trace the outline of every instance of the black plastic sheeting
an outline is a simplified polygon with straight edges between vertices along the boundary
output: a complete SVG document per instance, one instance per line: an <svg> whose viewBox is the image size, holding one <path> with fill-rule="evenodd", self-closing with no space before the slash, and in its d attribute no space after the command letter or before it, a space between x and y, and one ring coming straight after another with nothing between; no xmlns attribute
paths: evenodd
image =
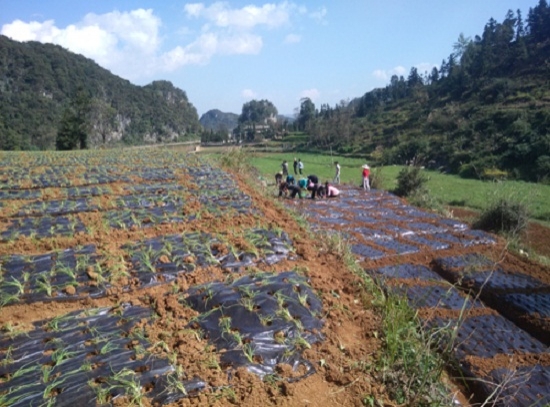
<svg viewBox="0 0 550 407"><path fill-rule="evenodd" d="M42 198L42 191L38 190L33 190L16 189L12 190L0 190L0 200L9 200L26 199L24 200L31 199L38 199Z"/></svg>
<svg viewBox="0 0 550 407"><path fill-rule="evenodd" d="M78 232L85 232L85 226L77 217L71 216L50 216L46 215L38 217L14 218L7 229L0 234L0 240L5 241L15 239L20 236L34 236L38 238L45 238L58 236L71 236Z"/></svg>
<svg viewBox="0 0 550 407"><path fill-rule="evenodd" d="M389 278L412 279L417 279L425 281L444 282L445 280L441 277L437 273L426 267L421 265L405 264L400 264L402 265L388 266L372 270L370 269L364 270L375 279L383 281Z"/></svg>
<svg viewBox="0 0 550 407"><path fill-rule="evenodd" d="M143 328L138 328L135 324L153 317L151 309L126 305L115 308L99 308L76 311L61 317L37 322L33 331L15 336L0 335L0 351L2 362L0 366L0 394L6 406L15 407L47 405L64 406L95 406L124 395L132 396L128 384L133 384L141 394L143 388L152 389L144 396L151 399L152 404L164 404L173 402L203 389L207 385L199 379L177 378L173 365L148 351L152 344L145 339ZM172 384L178 380L186 391L180 390Z"/></svg>
<svg viewBox="0 0 550 407"><path fill-rule="evenodd" d="M168 203L164 206L160 207L137 208L130 210L126 209L122 210L113 210L104 212L103 216L109 223L112 228L129 229L133 227L141 228L166 223L181 223L185 221L190 221L196 219L195 215L184 215L184 208L180 205L176 205L173 203Z"/></svg>
<svg viewBox="0 0 550 407"><path fill-rule="evenodd" d="M84 197L91 196L99 196L112 194L111 188L102 186L92 186L90 187L86 186L81 187L76 187L68 188L66 192L67 196L70 198Z"/></svg>
<svg viewBox="0 0 550 407"><path fill-rule="evenodd" d="M519 367L513 369L501 368L493 370L489 374L481 383L487 395L494 395L491 400L495 406L502 407L516 407L521 406L538 407L542 407L550 405L550 393L549 389L550 379L550 366L534 365L535 366Z"/></svg>
<svg viewBox="0 0 550 407"><path fill-rule="evenodd" d="M219 215L234 211L238 214L257 214L258 212L253 206L251 197L241 191L237 184L229 174L220 169L203 164L203 165L193 168L191 167L187 169L194 182L198 185L198 189L194 192L200 203L212 214Z"/></svg>
<svg viewBox="0 0 550 407"><path fill-rule="evenodd" d="M88 272L90 268L96 271L100 271L95 245L87 245L80 247L37 255L18 255L0 256L0 266L3 272L0 282L0 306L18 302L34 302L41 301L74 299L88 296L95 297L105 294L111 274L107 269L102 276L102 280L95 279L92 285ZM68 295L65 289L69 287L74 287L74 294Z"/></svg>
<svg viewBox="0 0 550 407"><path fill-rule="evenodd" d="M21 207L16 216L30 216L34 215L41 216L46 214L49 215L62 215L66 214L90 211L94 211L98 209L98 206L93 204L91 200L83 198L76 198L76 199L41 201L33 202Z"/></svg>
<svg viewBox="0 0 550 407"><path fill-rule="evenodd" d="M290 364L296 371L300 365L307 367L307 372L300 379L315 372L313 365L301 356L302 350L323 339L321 331L323 324L321 317L322 305L319 299L307 283L305 278L293 272L284 272L279 274L261 274L246 276L231 283L220 282L194 287L189 290L186 302L201 314L190 326L201 329L209 340L214 343L218 350L222 350L221 361L224 365L233 367L246 366L248 370L262 377L274 373L276 364Z"/></svg>
<svg viewBox="0 0 550 407"><path fill-rule="evenodd" d="M413 308L440 308L459 311L460 310L466 310L472 308L483 307L482 303L467 296L462 295L461 293L451 286L444 286L434 285L432 286L413 286L391 287L387 287L387 290L393 293L407 298L409 305Z"/></svg>
<svg viewBox="0 0 550 407"><path fill-rule="evenodd" d="M530 293L528 294L516 293L502 295L502 301L509 307L513 307L523 313L531 315L538 313L543 318L550 318L550 293Z"/></svg>
<svg viewBox="0 0 550 407"><path fill-rule="evenodd" d="M534 338L511 322L503 317L498 315L486 315L467 318L461 322L458 328L454 356L459 360L465 360L466 356L471 355L487 358L491 358L498 354L528 353L541 354L547 352L547 347L541 342ZM427 327L437 327L446 326L449 320L437 317L432 320L427 322Z"/></svg>
<svg viewBox="0 0 550 407"><path fill-rule="evenodd" d="M366 245L358 243L359 244L352 244L351 249L352 253L363 258L372 259L372 260L382 258L387 255L383 252Z"/></svg>
<svg viewBox="0 0 550 407"><path fill-rule="evenodd" d="M172 281L181 273L192 272L197 267L205 267L211 265L218 265L225 269L237 271L261 262L272 265L286 259L294 259L292 243L286 232L278 233L272 230L253 229L246 231L245 235L256 248L255 252L243 252L231 247L227 247L228 253L220 253L219 246L223 243L220 239L205 233L188 233L164 236L160 238L154 238L123 246L124 250L128 253L128 259L131 264L130 270L134 277L138 278L142 285L149 285Z"/></svg>
<svg viewBox="0 0 550 407"><path fill-rule="evenodd" d="M403 255L417 253L419 252L419 248L415 246L408 244L402 243L398 241L391 239L383 239L377 238L373 240L373 243L386 249L392 250L395 254L399 255Z"/></svg>

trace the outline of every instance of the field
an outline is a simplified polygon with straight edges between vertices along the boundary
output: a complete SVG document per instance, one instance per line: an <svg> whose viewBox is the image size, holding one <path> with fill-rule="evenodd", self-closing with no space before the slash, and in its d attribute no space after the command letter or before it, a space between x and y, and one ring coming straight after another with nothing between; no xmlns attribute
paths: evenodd
<svg viewBox="0 0 550 407"><path fill-rule="evenodd" d="M550 185L537 184L520 181L514 181L494 182L460 178L459 176L426 170L425 174L428 179L427 188L430 194L437 200L446 205L482 210L486 208L489 203L504 197L510 197L527 205L533 219L545 221L550 221ZM250 160L251 164L256 167L269 182L273 182L274 174L280 170L282 161L287 159L292 174L292 163L295 156L301 158L305 165L303 175L316 174L323 180L331 181L334 176L334 162L338 161L341 166L341 179L342 183L361 185L361 166L366 162L360 159L337 156L301 153L271 153L267 154L257 153ZM391 190L396 187L396 178L403 166L384 166L379 169L382 181L382 189Z"/></svg>
<svg viewBox="0 0 550 407"><path fill-rule="evenodd" d="M349 391L344 387L358 377L380 346L380 340L367 333L381 322L374 312L361 307L363 295L353 293L358 282L350 275L337 282L324 280L342 266L342 258L323 250L289 214L236 177L184 152L160 148L66 153L3 153L0 157L0 328L0 406L57 405L202 405L207 404L296 405L298 398L320 406L343 402L348 405L360 404L364 396L387 398L381 383L361 378Z"/></svg>
<svg viewBox="0 0 550 407"><path fill-rule="evenodd" d="M453 384L446 387L439 380L442 367L431 354L427 336L416 330L415 320L442 334L434 344L448 343L446 324L463 319L466 328L455 331L464 336L448 354L469 370L457 372L479 383L490 377L503 397L518 396L518 385L501 379L514 368L531 370L530 381L547 375L550 362L543 343L550 331L546 310L550 275L546 268L506 253L506 243L497 237L469 230L466 225L414 209L390 194L375 192L367 196L353 186L346 186L343 198L335 201L275 200L272 188L263 188L238 154L225 170L206 158L171 149L129 149L64 153L0 153L0 406L131 405L364 406L406 405L448 405L457 392ZM500 336L503 329L516 339L504 345L480 344L485 336L469 341L479 321ZM303 155L307 173L333 174L330 160ZM480 400L493 392L494 385L463 387L464 396ZM520 397L540 402L535 381ZM469 291L489 305L470 306ZM411 315L400 324L392 307ZM344 161L343 174L362 163ZM499 308L499 296L508 295L507 307ZM274 173L280 163L275 158L266 171ZM539 315L532 314L533 300Z"/></svg>

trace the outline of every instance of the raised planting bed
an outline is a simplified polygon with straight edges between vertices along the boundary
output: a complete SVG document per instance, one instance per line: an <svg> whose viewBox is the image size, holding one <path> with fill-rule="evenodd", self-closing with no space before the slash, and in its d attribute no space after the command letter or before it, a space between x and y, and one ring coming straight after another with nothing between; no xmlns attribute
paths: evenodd
<svg viewBox="0 0 550 407"><path fill-rule="evenodd" d="M323 324L321 317L322 311L321 302L302 276L292 272L285 272L278 274L260 274L245 276L231 283L212 283L191 288L184 301L201 314L189 325L193 328L200 329L205 337L221 351L221 361L223 365L234 368L245 366L250 371L262 377L276 373L275 367L279 364L288 364L303 374L294 380L311 375L315 370L313 364L302 357L302 351L323 338L321 331Z"/></svg>
<svg viewBox="0 0 550 407"><path fill-rule="evenodd" d="M467 310L471 308L475 308L484 307L481 302L463 294L458 291L452 286L429 285L427 286L388 286L386 289L394 294L405 297L412 308L440 308L457 311L462 310Z"/></svg>
<svg viewBox="0 0 550 407"><path fill-rule="evenodd" d="M22 217L26 216L59 215L63 215L81 212L94 211L98 210L98 206L93 204L90 199L82 198L77 198L73 199L58 200L46 201L38 201L30 203L21 207L16 216Z"/></svg>
<svg viewBox="0 0 550 407"><path fill-rule="evenodd" d="M351 249L352 253L364 259L369 259L373 260L382 258L388 256L384 252L363 244L357 243L359 244L352 244Z"/></svg>
<svg viewBox="0 0 550 407"><path fill-rule="evenodd" d="M130 264L129 269L133 277L137 278L142 286L153 285L172 281L181 273L192 272L197 267L206 267L212 265L217 265L228 270L236 271L255 264L261 262L271 265L286 259L291 259L293 251L291 242L286 232L277 233L273 231L258 229L245 230L245 237L250 243L250 251L243 251L232 246L223 237L202 233L188 233L164 236L122 246L124 250L128 253L127 257Z"/></svg>
<svg viewBox="0 0 550 407"><path fill-rule="evenodd" d="M550 382L550 366L545 366L538 364L531 366L522 366L515 368L500 368L492 370L480 383L486 395L492 396L490 400L495 406L510 407L524 406L543 407L550 405L550 393L547 386Z"/></svg>
<svg viewBox="0 0 550 407"><path fill-rule="evenodd" d="M0 336L0 405L15 407L47 405L64 406L81 406L114 405L116 399L124 396L133 403L141 405L146 398L153 404L162 404L175 401L204 388L205 384L199 379L188 379L178 376L174 368L168 360L160 358L148 351L153 345L146 339L144 328L137 324L155 318L150 309L125 305L115 308L99 308L80 310L56 318L35 323L35 329L26 333Z"/></svg>
<svg viewBox="0 0 550 407"><path fill-rule="evenodd" d="M11 220L7 229L0 234L0 241L7 241L14 240L21 236L25 236L41 238L45 238L59 236L71 236L78 232L85 232L85 225L76 217L71 215L67 216L53 216L43 215L45 216L37 217L15 218Z"/></svg>
<svg viewBox="0 0 550 407"><path fill-rule="evenodd" d="M384 281L388 279L416 279L424 281L445 282L438 274L427 267L421 265L407 264L400 264L402 265L388 266L376 269L370 269L364 270L370 275L378 280Z"/></svg>
<svg viewBox="0 0 550 407"><path fill-rule="evenodd" d="M102 268L95 246L89 245L82 247L37 255L12 255L0 257L0 268L2 272L0 279L0 307L13 303L61 300L67 300L90 296L95 297L104 295L111 278L111 272Z"/></svg>

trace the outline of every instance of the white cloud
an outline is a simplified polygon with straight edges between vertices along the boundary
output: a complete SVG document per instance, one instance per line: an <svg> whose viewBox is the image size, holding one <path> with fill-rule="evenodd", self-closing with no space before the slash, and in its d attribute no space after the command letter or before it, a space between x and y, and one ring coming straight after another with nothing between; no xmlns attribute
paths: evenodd
<svg viewBox="0 0 550 407"><path fill-rule="evenodd" d="M257 93L250 89L245 89L241 91L241 97L247 100L256 99L257 97Z"/></svg>
<svg viewBox="0 0 550 407"><path fill-rule="evenodd" d="M430 74L434 67L437 67L437 65L430 63L420 63L416 65L416 66L418 73L422 75L423 74L426 72L429 74Z"/></svg>
<svg viewBox="0 0 550 407"><path fill-rule="evenodd" d="M56 27L53 19L42 22L32 21L28 23L17 20L10 24L3 25L1 33L8 36L17 41L35 41L58 44L76 53L80 53L94 60L99 64L117 74L130 78L135 77L134 73L152 68L147 63L141 64L138 69L132 61L143 60L155 63L151 60L157 54L160 44L158 33L161 23L160 19L154 15L152 10L138 9L128 12L120 12L116 11L100 15L89 13L81 21L63 28Z"/></svg>
<svg viewBox="0 0 550 407"><path fill-rule="evenodd" d="M202 27L191 29L181 26L173 32L183 39L182 32L189 41L177 44L171 49L163 50L160 32L162 21L151 9L139 9L122 12L118 11L102 14L89 13L80 21L65 27L57 27L54 20L27 22L16 20L1 27L1 33L18 41L35 41L58 44L76 53L82 54L118 75L133 80L149 76L159 72L173 71L190 64L207 64L215 55L255 55L260 53L265 43L258 29L273 29L281 27L291 27L290 21L293 16L308 13L306 8L287 1L277 3L266 3L262 5L250 5L239 8L232 8L228 2L217 2L207 6L203 3L189 3L184 6L185 15L190 19L198 20ZM285 39L286 43L300 42L301 37L290 33ZM315 19L326 15L326 10L321 9L313 13ZM189 37L194 31L196 38Z"/></svg>
<svg viewBox="0 0 550 407"><path fill-rule="evenodd" d="M309 14L309 17L315 20L319 23L326 23L326 22L325 18L327 14L327 10L326 7L322 7L317 10Z"/></svg>
<svg viewBox="0 0 550 407"><path fill-rule="evenodd" d="M202 17L215 26L225 28L243 29L248 30L260 25L273 28L289 23L291 13L296 7L286 1L278 4L273 4L269 3L262 6L250 5L245 6L239 9L235 8L230 8L229 4L225 2L217 2L208 7L201 3L188 4L183 9L189 17L196 18Z"/></svg>
<svg viewBox="0 0 550 407"><path fill-rule="evenodd" d="M301 40L301 36L296 34L289 34L285 37L284 42L284 43L288 44L299 43Z"/></svg>
<svg viewBox="0 0 550 407"><path fill-rule="evenodd" d="M388 79L388 75L386 72L386 71L378 69L379 70L375 70L372 75L377 79L382 80L384 81Z"/></svg>
<svg viewBox="0 0 550 407"><path fill-rule="evenodd" d="M304 90L301 92L300 93L300 99L304 98L308 98L312 100L312 102L314 102L318 99L320 95L320 91L318 89L314 88L310 89Z"/></svg>
<svg viewBox="0 0 550 407"><path fill-rule="evenodd" d="M394 75L401 76L406 74L407 70L402 66L397 66L390 70L382 70L380 69L373 71L372 76L379 80L383 81L387 81L388 80Z"/></svg>

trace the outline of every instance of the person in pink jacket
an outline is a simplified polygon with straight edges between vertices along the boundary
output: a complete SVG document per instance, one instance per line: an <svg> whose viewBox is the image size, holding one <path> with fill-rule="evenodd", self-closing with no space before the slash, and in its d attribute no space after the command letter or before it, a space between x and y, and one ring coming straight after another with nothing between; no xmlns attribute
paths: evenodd
<svg viewBox="0 0 550 407"><path fill-rule="evenodd" d="M328 180L325 184L325 192L324 190L325 195L327 198L331 198L339 196L340 192L338 189L328 183Z"/></svg>

